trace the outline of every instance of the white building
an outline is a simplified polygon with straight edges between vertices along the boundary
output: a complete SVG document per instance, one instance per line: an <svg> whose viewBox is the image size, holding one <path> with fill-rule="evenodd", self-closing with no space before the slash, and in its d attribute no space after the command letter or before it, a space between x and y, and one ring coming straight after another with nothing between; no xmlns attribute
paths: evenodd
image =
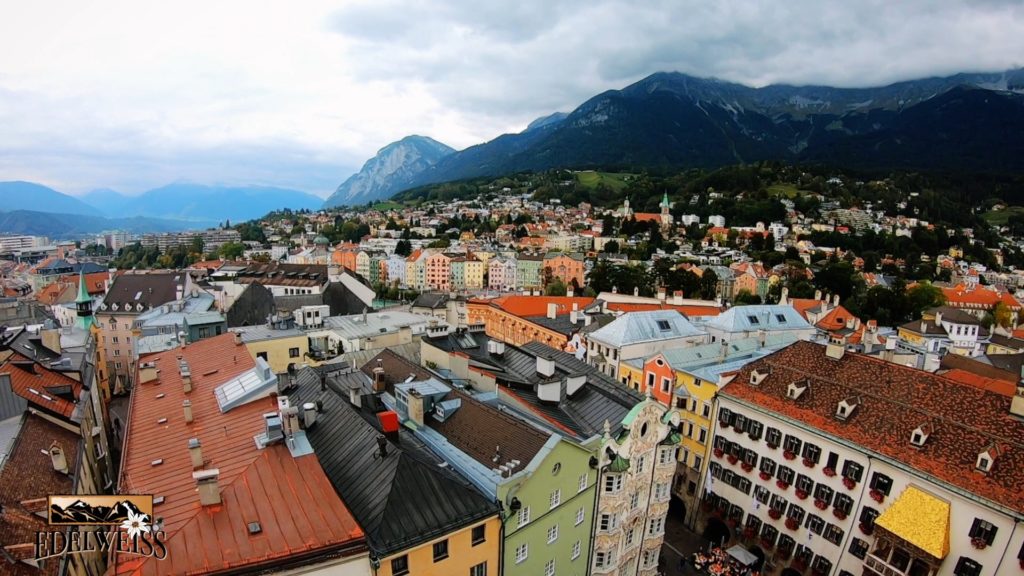
<svg viewBox="0 0 1024 576"><path fill-rule="evenodd" d="M587 335L588 363L599 368L603 373L617 380L619 379L619 366L622 361L640 358L647 358L656 353L668 349L690 347L706 343L708 339L707 332L697 327L688 320L685 315L673 309L664 310L638 311L625 314L595 331Z"/></svg>
<svg viewBox="0 0 1024 576"><path fill-rule="evenodd" d="M702 327L709 333L712 342L723 341L730 341L737 339L786 333L793 334L797 339L811 340L816 332L815 327L807 322L791 305L744 305L731 308L719 315L708 320Z"/></svg>
<svg viewBox="0 0 1024 576"><path fill-rule="evenodd" d="M707 220L709 226L721 227L725 227L725 220L724 216L718 215L710 215Z"/></svg>
<svg viewBox="0 0 1024 576"><path fill-rule="evenodd" d="M789 566L828 576L993 576L1019 573L1024 546L1024 386L1012 398L958 383L933 374L842 351L842 347L800 342L746 366L719 392L713 443L715 449L703 487L706 506L720 510L721 518L708 518L708 526L722 526L722 519L734 522L746 541L763 549L774 568Z"/></svg>

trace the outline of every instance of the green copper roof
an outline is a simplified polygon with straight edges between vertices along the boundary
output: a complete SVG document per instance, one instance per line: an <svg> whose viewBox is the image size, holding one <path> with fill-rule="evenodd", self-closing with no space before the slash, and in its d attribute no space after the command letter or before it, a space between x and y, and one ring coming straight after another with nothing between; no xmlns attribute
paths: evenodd
<svg viewBox="0 0 1024 576"><path fill-rule="evenodd" d="M630 460L617 455L610 464L609 468L609 472L620 473L627 471L630 467Z"/></svg>
<svg viewBox="0 0 1024 576"><path fill-rule="evenodd" d="M88 293L85 282L84 277L84 272L80 272L80 276L79 280L78 293L76 300L76 304L77 303L91 302L91 298Z"/></svg>
<svg viewBox="0 0 1024 576"><path fill-rule="evenodd" d="M640 412L643 408L646 403L642 402L635 405L627 414L623 419L621 423L625 428L629 428Z"/></svg>
<svg viewBox="0 0 1024 576"><path fill-rule="evenodd" d="M84 278L84 273L80 272L78 295L76 299L76 303L79 310L74 324L81 329L88 330L94 325L95 319L92 314L91 305L92 300L88 293ZM82 309L87 309L88 313L83 314Z"/></svg>
<svg viewBox="0 0 1024 576"><path fill-rule="evenodd" d="M682 439L682 435L675 431L673 431L667 435L665 439L661 441L661 445L675 445L681 443Z"/></svg>

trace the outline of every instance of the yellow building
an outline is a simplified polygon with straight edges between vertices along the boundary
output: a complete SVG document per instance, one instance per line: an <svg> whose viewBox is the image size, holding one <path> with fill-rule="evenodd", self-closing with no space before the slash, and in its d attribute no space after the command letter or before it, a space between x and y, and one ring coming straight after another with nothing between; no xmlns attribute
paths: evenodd
<svg viewBox="0 0 1024 576"><path fill-rule="evenodd" d="M467 526L461 529L427 541L413 548L401 550L380 560L380 566L375 572L376 576L438 576L483 574L487 575L498 574L501 523L496 515L481 522ZM443 554L437 554L443 549Z"/></svg>
<svg viewBox="0 0 1024 576"><path fill-rule="evenodd" d="M277 328L265 325L232 328L231 331L237 334L253 358L263 358L275 374L287 373L290 365L294 368L302 364L314 365L316 363L309 355L309 340L304 332L296 328Z"/></svg>
<svg viewBox="0 0 1024 576"><path fill-rule="evenodd" d="M471 289L478 289L484 287L484 273L487 269L485 263L475 257L471 257L466 260L464 267L464 275L465 287Z"/></svg>

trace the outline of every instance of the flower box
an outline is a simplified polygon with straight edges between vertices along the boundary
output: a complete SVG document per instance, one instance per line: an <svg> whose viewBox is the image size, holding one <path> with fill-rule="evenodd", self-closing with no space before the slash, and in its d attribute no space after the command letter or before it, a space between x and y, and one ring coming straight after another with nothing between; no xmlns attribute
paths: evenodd
<svg viewBox="0 0 1024 576"><path fill-rule="evenodd" d="M747 539L751 539L755 537L756 536L756 532L753 528L748 526L744 529L743 534L743 538Z"/></svg>
<svg viewBox="0 0 1024 576"><path fill-rule="evenodd" d="M859 530L865 535L871 535L873 532L873 526L867 526L864 522L860 522L858 525Z"/></svg>
<svg viewBox="0 0 1024 576"><path fill-rule="evenodd" d="M777 480L776 484L778 488L784 491L784 490L788 489L789 486L790 485L782 480Z"/></svg>
<svg viewBox="0 0 1024 576"><path fill-rule="evenodd" d="M726 521L728 526L731 530L735 530L738 524L737 520L734 518L730 518Z"/></svg>
<svg viewBox="0 0 1024 576"><path fill-rule="evenodd" d="M748 472L752 471L753 467L753 465L746 462L745 462L743 463L742 463L741 467L744 472Z"/></svg>
<svg viewBox="0 0 1024 576"><path fill-rule="evenodd" d="M705 500L702 504L702 510L705 512L710 512L712 509L712 503L709 501Z"/></svg>
<svg viewBox="0 0 1024 576"><path fill-rule="evenodd" d="M792 553L792 550L787 548L780 548L778 551L778 558L784 561L789 559Z"/></svg>
<svg viewBox="0 0 1024 576"><path fill-rule="evenodd" d="M727 456L727 460L729 463L734 465L738 462L738 458L731 454Z"/></svg>
<svg viewBox="0 0 1024 576"><path fill-rule="evenodd" d="M878 503L882 503L885 497L884 493L876 489L872 489L869 493L870 497Z"/></svg>
<svg viewBox="0 0 1024 576"><path fill-rule="evenodd" d="M782 512L775 508L773 508L769 510L769 517L774 520L779 520L777 519L781 518Z"/></svg>
<svg viewBox="0 0 1024 576"><path fill-rule="evenodd" d="M724 452L723 450L719 448L715 448L713 452L714 456L718 458L722 458L724 456Z"/></svg>
<svg viewBox="0 0 1024 576"><path fill-rule="evenodd" d="M836 472L833 468L827 467L825 467L822 472L827 477L832 477L836 476Z"/></svg>
<svg viewBox="0 0 1024 576"><path fill-rule="evenodd" d="M803 458L802 462L805 467L810 468L814 468L816 464L816 462L815 462L809 458Z"/></svg>
<svg viewBox="0 0 1024 576"><path fill-rule="evenodd" d="M790 567L796 570L801 572L806 569L806 561L802 558L797 557L793 561Z"/></svg>
<svg viewBox="0 0 1024 576"><path fill-rule="evenodd" d="M971 538L971 545L977 549L982 550L986 548L989 544L982 538L978 537Z"/></svg>
<svg viewBox="0 0 1024 576"><path fill-rule="evenodd" d="M765 471L761 471L759 474L760 479L763 481L767 481L771 479L771 475Z"/></svg>
<svg viewBox="0 0 1024 576"><path fill-rule="evenodd" d="M826 509L828 505L826 501L820 499L816 499L814 503L815 507L819 509L820 510L824 510Z"/></svg>
<svg viewBox="0 0 1024 576"><path fill-rule="evenodd" d="M729 428L731 425L728 421L724 421L720 420L719 424L721 428Z"/></svg>
<svg viewBox="0 0 1024 576"><path fill-rule="evenodd" d="M792 531L798 530L799 524L796 519L791 517L786 519L785 524L784 524L786 528Z"/></svg>
<svg viewBox="0 0 1024 576"><path fill-rule="evenodd" d="M803 500L807 498L809 494L805 491L800 489L796 489L798 490L795 490L795 494L798 499Z"/></svg>
<svg viewBox="0 0 1024 576"><path fill-rule="evenodd" d="M847 513L842 510L838 508L833 508L833 514L837 519L841 520L845 520L847 517Z"/></svg>
<svg viewBox="0 0 1024 576"><path fill-rule="evenodd" d="M785 450L783 454L784 458L787 460L794 460L796 457L795 453L792 452L788 450Z"/></svg>
<svg viewBox="0 0 1024 576"><path fill-rule="evenodd" d="M761 538L760 541L761 547L764 549L770 549L774 546L774 542L770 539L766 538ZM1021 562L1024 563L1024 561Z"/></svg>
<svg viewBox="0 0 1024 576"><path fill-rule="evenodd" d="M842 482L845 487L850 490L851 490L856 486L856 482L852 479L848 477L844 477Z"/></svg>
<svg viewBox="0 0 1024 576"><path fill-rule="evenodd" d="M766 442L768 449L773 450L777 449L779 446L778 444L770 443L771 442Z"/></svg>

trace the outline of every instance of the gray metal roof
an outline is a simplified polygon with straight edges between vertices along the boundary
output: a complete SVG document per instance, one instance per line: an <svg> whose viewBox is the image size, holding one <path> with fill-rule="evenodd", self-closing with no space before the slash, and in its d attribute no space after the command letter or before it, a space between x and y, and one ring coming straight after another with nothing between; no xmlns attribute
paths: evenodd
<svg viewBox="0 0 1024 576"><path fill-rule="evenodd" d="M332 316L324 319L324 329L328 329L337 333L344 338L350 339L363 338L396 331L403 327L410 327L416 325L426 325L436 320L426 316L404 312L389 310L385 312L372 313L364 315L359 314L346 316Z"/></svg>
<svg viewBox="0 0 1024 576"><path fill-rule="evenodd" d="M499 507L450 469L439 465L443 463L409 431L401 429L399 443L387 440L387 456L380 457L377 440L381 432L371 423L376 421L375 415L358 410L348 402L348 385L331 376L326 391L321 391L319 383L305 382L289 395L294 406L319 400L323 402L323 411L307 435L324 470L335 489L366 533L369 545L376 554L383 556L428 542L438 537L496 514Z"/></svg>
<svg viewBox="0 0 1024 576"><path fill-rule="evenodd" d="M708 320L705 324L708 328L712 328L728 332L746 332L762 330L774 331L810 329L813 327L790 305L744 305L733 307L719 315Z"/></svg>
<svg viewBox="0 0 1024 576"><path fill-rule="evenodd" d="M282 338L300 336L305 336L305 332L297 328L273 328L264 324L256 326L247 326L232 328L229 331L241 334L243 342L247 343Z"/></svg>
<svg viewBox="0 0 1024 576"><path fill-rule="evenodd" d="M707 333L693 325L681 312L670 310L637 311L625 314L590 334L590 338L615 348L645 342L675 339L702 335Z"/></svg>

